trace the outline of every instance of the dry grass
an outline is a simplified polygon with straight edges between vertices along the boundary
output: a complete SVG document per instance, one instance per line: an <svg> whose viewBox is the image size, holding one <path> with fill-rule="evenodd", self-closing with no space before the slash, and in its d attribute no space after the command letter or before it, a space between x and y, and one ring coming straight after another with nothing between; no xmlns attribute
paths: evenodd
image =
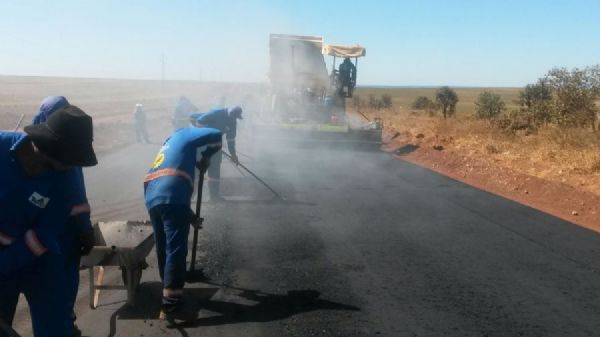
<svg viewBox="0 0 600 337"><path fill-rule="evenodd" d="M485 89L456 89L460 102L457 108L457 117L445 120L438 116L431 117L425 111L415 111L409 107L418 96L434 97L435 89L412 89L398 88L394 89L361 89L357 91L358 95L366 97L370 94L379 96L385 92L393 97L393 109L375 111L362 108L362 112L370 116L383 118L387 134L400 133L407 140L417 141L414 137L419 134L425 135L424 141L433 144L442 144L446 150L454 151L458 155L474 157L530 175L567 184L600 195L600 134L586 129L563 129L551 126L546 127L531 135L520 134L512 135L501 132L485 121L478 120L473 117L477 96ZM503 89L489 89L501 95L509 107L518 96L518 89Z"/></svg>

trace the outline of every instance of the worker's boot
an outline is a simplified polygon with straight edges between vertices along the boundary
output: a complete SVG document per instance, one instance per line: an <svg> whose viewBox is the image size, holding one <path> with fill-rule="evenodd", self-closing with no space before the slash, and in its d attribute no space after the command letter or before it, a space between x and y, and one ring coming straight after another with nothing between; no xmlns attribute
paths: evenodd
<svg viewBox="0 0 600 337"><path fill-rule="evenodd" d="M71 319L73 323L72 333L72 337L79 337L83 336L82 332L75 323L76 319L77 319L76 315L74 311L72 311L71 315Z"/></svg>
<svg viewBox="0 0 600 337"><path fill-rule="evenodd" d="M173 318L173 315L176 315L182 309L183 305L183 301L181 296L170 296L172 297L163 296L162 298L161 309L159 319L163 320L168 319L166 320Z"/></svg>
<svg viewBox="0 0 600 337"><path fill-rule="evenodd" d="M81 337L83 336L82 331L77 327L79 326L75 325L73 327L72 333L72 337Z"/></svg>

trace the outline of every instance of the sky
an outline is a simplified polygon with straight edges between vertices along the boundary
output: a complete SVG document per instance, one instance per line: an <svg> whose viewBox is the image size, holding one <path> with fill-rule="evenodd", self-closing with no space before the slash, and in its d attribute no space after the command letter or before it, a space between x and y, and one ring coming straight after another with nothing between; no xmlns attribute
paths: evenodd
<svg viewBox="0 0 600 337"><path fill-rule="evenodd" d="M367 48L367 56L358 61L358 85L437 86L441 85L499 87L521 86L535 81L553 67L584 67L600 63L600 1L580 0L461 0L360 1L316 0L291 1L257 0L237 1L129 0L0 0L0 75L11 75L152 79L161 79L163 58L166 79L185 80L267 82L269 33L277 33L322 36L326 43L361 44ZM333 61L326 56L328 66Z"/></svg>

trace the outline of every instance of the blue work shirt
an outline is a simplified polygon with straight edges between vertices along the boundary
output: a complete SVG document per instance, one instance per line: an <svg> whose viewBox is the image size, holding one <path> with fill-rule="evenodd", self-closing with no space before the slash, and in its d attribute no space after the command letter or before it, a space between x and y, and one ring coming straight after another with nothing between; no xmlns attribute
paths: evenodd
<svg viewBox="0 0 600 337"><path fill-rule="evenodd" d="M195 113L190 115L190 119L194 120L196 124L201 124L205 126L210 128L214 128L219 130L225 135L228 142L235 139L236 135L237 123L237 118L230 116L227 108L216 108L212 109L205 113Z"/></svg>
<svg viewBox="0 0 600 337"><path fill-rule="evenodd" d="M90 207L88 203L83 172L81 167L75 167L73 173L74 177L73 181L74 183L70 191L70 195L72 204L71 215L71 221L77 225L76 229L78 233L64 233L70 236L74 235L76 236L80 233L92 230L92 226L90 212ZM51 114L70 104L64 96L47 96L42 102L38 111L32 120L32 124L36 125L45 122ZM66 231L71 231L75 229L70 226Z"/></svg>
<svg viewBox="0 0 600 337"><path fill-rule="evenodd" d="M221 149L222 134L219 130L210 128L182 128L175 131L163 144L157 155L151 168L145 178L144 190L146 207L150 209L160 204L178 204L189 205L194 187L194 177L198 151L203 158L208 158Z"/></svg>
<svg viewBox="0 0 600 337"><path fill-rule="evenodd" d="M48 251L60 253L58 236L62 233L65 224L71 212L72 200L70 196L76 177L73 170L62 172L52 171L33 177L28 176L22 167L18 162L17 153L18 148L29 140L26 134L18 132L0 132L0 274L7 274L31 264L35 259Z"/></svg>

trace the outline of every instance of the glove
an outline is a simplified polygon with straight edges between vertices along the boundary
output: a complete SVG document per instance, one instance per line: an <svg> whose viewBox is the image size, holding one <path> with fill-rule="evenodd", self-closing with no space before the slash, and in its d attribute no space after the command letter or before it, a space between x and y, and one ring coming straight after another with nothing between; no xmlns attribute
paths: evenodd
<svg viewBox="0 0 600 337"><path fill-rule="evenodd" d="M191 216L191 226L195 228L201 229L202 227L203 222L203 218L202 218L197 215L196 215L194 211L190 210Z"/></svg>
<svg viewBox="0 0 600 337"><path fill-rule="evenodd" d="M196 166L200 171L200 172L202 176L207 170L210 164L210 162L208 159L204 158L203 157L200 161L196 162Z"/></svg>
<svg viewBox="0 0 600 337"><path fill-rule="evenodd" d="M88 255L91 251L95 244L95 239L94 232L93 230L90 230L80 233L79 237L80 243L80 256L84 256Z"/></svg>

